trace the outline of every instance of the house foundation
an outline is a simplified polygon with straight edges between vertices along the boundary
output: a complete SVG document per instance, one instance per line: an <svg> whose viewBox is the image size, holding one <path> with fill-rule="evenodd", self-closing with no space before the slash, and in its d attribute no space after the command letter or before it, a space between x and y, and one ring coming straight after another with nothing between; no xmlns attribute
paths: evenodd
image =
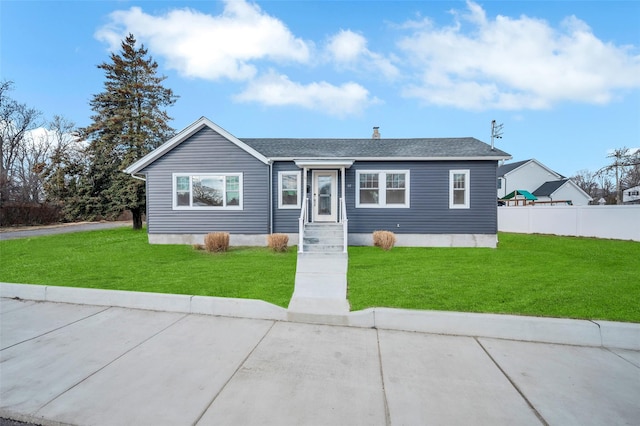
<svg viewBox="0 0 640 426"><path fill-rule="evenodd" d="M497 234L396 234L396 247L464 247L497 248ZM149 234L149 244L203 244L205 234ZM230 234L230 246L267 246L267 234ZM348 246L373 246L372 233L349 233L348 238ZM298 233L288 233L290 246L298 240Z"/></svg>

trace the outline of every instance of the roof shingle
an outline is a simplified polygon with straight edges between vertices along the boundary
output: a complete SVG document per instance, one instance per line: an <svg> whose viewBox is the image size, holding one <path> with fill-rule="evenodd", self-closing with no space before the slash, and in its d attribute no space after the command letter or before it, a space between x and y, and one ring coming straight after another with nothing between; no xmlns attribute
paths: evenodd
<svg viewBox="0 0 640 426"><path fill-rule="evenodd" d="M549 196L552 194L568 181L568 179L561 179L563 180L550 181L546 182L534 191L533 194L538 197L543 196Z"/></svg>
<svg viewBox="0 0 640 426"><path fill-rule="evenodd" d="M306 138L302 139L286 138L282 139L274 138L238 138L243 142L265 156L273 159L278 158L409 158L473 158L484 157L491 158L500 157L509 158L510 154L498 149L492 150L488 144L471 137L460 138L424 138L402 139L334 139Z"/></svg>

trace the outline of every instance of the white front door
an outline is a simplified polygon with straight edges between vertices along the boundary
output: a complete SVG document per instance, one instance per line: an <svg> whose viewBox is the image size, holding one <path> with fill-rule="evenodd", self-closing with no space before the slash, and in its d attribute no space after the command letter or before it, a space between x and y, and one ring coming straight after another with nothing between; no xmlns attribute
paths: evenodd
<svg viewBox="0 0 640 426"><path fill-rule="evenodd" d="M337 191L337 171L333 170L313 170L313 222L337 222L337 204L338 200Z"/></svg>

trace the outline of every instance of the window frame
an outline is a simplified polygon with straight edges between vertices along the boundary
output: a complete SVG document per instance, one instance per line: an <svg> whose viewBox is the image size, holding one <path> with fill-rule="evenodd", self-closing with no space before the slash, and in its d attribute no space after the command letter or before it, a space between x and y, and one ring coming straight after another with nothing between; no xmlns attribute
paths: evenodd
<svg viewBox="0 0 640 426"><path fill-rule="evenodd" d="M243 210L243 201L244 197L243 190L243 173L198 173L189 172L185 173L172 173L172 210ZM214 177L218 178L222 176L224 183L223 202L223 206L193 206L193 177L201 178ZM178 177L189 177L189 206L179 206L177 192L178 187L177 183ZM238 183L239 201L238 205L227 205L227 177L238 177Z"/></svg>
<svg viewBox="0 0 640 426"><path fill-rule="evenodd" d="M355 179L355 196L356 202L354 207L358 208L410 208L410 170L379 170L357 169ZM387 175L391 174L404 174L405 192L404 203L390 204L386 203L387 183ZM378 174L378 204L360 202L360 193L361 189L360 184L360 174ZM396 188L389 188L392 190Z"/></svg>
<svg viewBox="0 0 640 426"><path fill-rule="evenodd" d="M278 209L300 209L302 204L301 203L302 193L301 195L302 187L302 175L301 171L297 170L298 171L278 171ZM297 203L294 205L283 204L282 202L283 188L282 184L284 176L296 176L297 182Z"/></svg>
<svg viewBox="0 0 640 426"><path fill-rule="evenodd" d="M449 209L470 209L470 169L459 169L457 170L449 170ZM464 199L464 204L455 204L454 202L455 198L454 193L459 188L455 188L455 175L458 175L461 174L465 176Z"/></svg>

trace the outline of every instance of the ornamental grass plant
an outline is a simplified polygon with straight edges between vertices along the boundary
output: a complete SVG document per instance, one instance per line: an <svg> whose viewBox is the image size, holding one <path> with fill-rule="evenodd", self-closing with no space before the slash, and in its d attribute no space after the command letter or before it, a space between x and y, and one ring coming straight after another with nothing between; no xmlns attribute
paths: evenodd
<svg viewBox="0 0 640 426"><path fill-rule="evenodd" d="M278 233L274 233L267 236L267 243L269 248L275 252L286 252L288 249L288 244L289 238L287 234Z"/></svg>
<svg viewBox="0 0 640 426"><path fill-rule="evenodd" d="M389 231L382 230L378 230L373 232L373 242L374 246L378 247L386 251L391 250L394 246L396 241L396 237L394 233Z"/></svg>
<svg viewBox="0 0 640 426"><path fill-rule="evenodd" d="M230 234L226 232L217 232L213 233L208 233L204 238L204 243L205 249L209 252L226 252L229 248Z"/></svg>

